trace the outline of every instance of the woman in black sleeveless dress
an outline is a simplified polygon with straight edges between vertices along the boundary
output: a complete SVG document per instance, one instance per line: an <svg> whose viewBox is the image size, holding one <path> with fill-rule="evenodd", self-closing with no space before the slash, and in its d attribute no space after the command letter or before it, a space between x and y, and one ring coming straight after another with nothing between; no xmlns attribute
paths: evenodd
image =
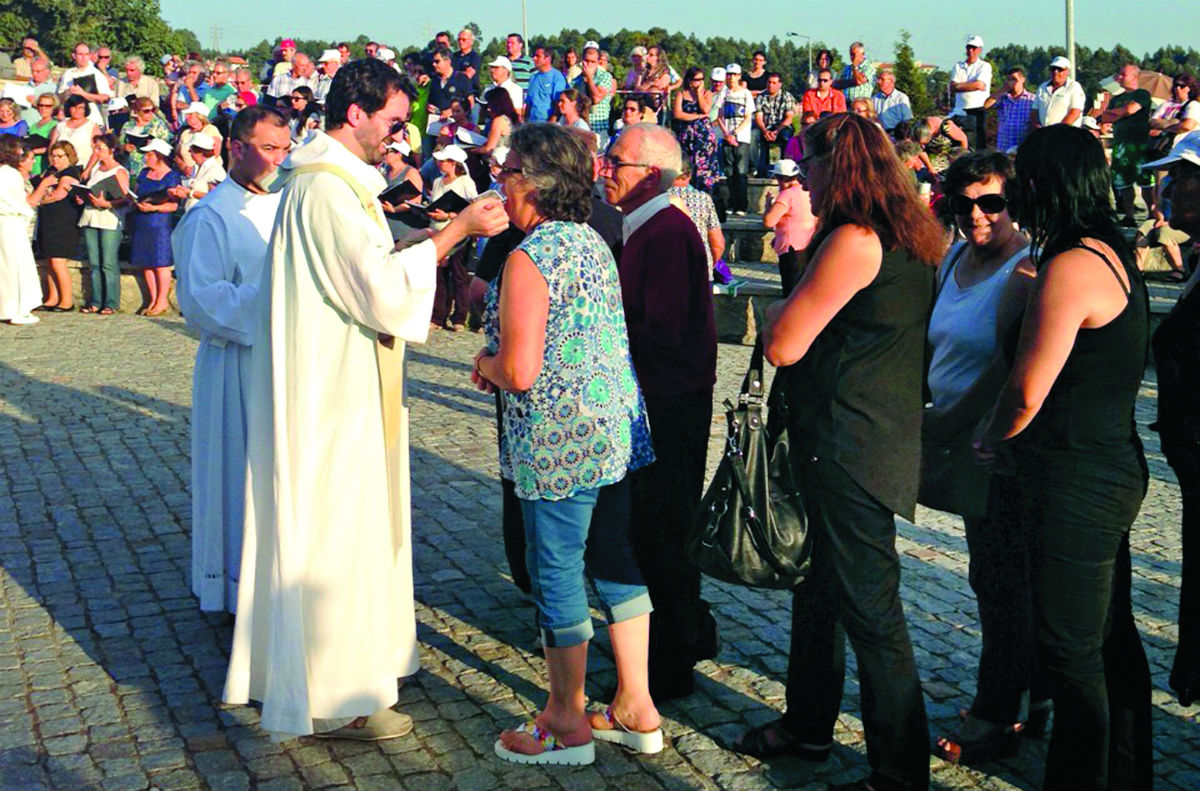
<svg viewBox="0 0 1200 791"><path fill-rule="evenodd" d="M1058 125L1036 130L1020 147L1016 162L1020 222L1031 234L1039 273L1019 334L1009 345L1012 373L997 402L993 419L977 445L980 461L1010 468L1021 483L1020 515L1032 543L1034 598L1038 651L1051 686L1055 720L1048 753L1044 788L1090 789L1147 788L1152 786L1149 667L1132 617L1129 532L1144 496L1148 475L1133 412L1147 357L1148 301L1145 286L1109 203L1109 175L1101 145L1084 130Z"/></svg>
<svg viewBox="0 0 1200 791"><path fill-rule="evenodd" d="M933 295L933 267L944 250L941 230L894 155L878 125L854 115L838 113L807 129L800 176L807 182L822 229L810 244L810 264L786 301L769 309L763 347L768 361L780 367L772 397L772 419L785 410L798 476L802 480L813 554L811 577L794 590L786 715L742 735L733 749L761 758L788 755L821 762L829 755L844 685L846 637L857 656L870 776L863 785L880 791L929 787L929 736L921 689L899 594L900 563L895 550L895 514L913 518L919 469L924 337Z"/></svg>

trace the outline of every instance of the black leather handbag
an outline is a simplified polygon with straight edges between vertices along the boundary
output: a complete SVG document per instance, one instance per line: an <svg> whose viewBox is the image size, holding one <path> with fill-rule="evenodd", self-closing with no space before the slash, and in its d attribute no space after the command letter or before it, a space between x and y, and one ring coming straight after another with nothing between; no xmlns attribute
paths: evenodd
<svg viewBox="0 0 1200 791"><path fill-rule="evenodd" d="M770 431L764 414L765 401L762 382L763 348L760 335L736 405L726 399L728 434L725 452L698 510L688 540L687 553L704 573L716 579L750 587L789 590L804 580L809 568L811 550L800 484L789 455L788 433L783 421L774 421Z"/></svg>

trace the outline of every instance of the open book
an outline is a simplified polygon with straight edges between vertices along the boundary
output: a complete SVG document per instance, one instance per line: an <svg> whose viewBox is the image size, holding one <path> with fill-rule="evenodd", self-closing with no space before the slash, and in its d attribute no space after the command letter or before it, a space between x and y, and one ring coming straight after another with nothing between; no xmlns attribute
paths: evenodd
<svg viewBox="0 0 1200 791"><path fill-rule="evenodd" d="M77 195L82 198L85 206L92 205L85 197L89 194L103 197L110 201L118 200L126 194L113 174L91 186L80 184L73 186L71 191L73 195Z"/></svg>

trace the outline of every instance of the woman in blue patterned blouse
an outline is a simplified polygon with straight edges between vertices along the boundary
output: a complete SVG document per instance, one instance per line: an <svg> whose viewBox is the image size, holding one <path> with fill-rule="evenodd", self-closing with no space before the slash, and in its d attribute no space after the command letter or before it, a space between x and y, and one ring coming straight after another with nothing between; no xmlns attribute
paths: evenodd
<svg viewBox="0 0 1200 791"><path fill-rule="evenodd" d="M645 409L630 357L616 261L599 234L584 223L590 214L593 159L576 136L553 124L529 124L514 131L501 174L511 221L527 233L489 289L484 318L488 344L476 358L472 379L482 391L503 390L503 427L500 446L501 474L514 481L525 521L528 564L550 679L549 701L537 718L501 735L494 748L498 756L517 763L586 764L594 760L593 738L619 743L642 752L658 752L662 746L660 719L648 690L647 665L650 600L629 543L629 495L625 474L653 460ZM588 642L593 635L585 586L585 565L608 617L618 676L616 696L603 711L584 713L584 685Z"/></svg>

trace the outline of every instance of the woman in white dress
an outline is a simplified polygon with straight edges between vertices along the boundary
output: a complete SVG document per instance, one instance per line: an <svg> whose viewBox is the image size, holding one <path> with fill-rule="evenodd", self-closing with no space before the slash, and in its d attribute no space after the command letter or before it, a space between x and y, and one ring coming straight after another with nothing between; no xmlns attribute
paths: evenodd
<svg viewBox="0 0 1200 791"><path fill-rule="evenodd" d="M89 166L92 155L92 138L101 131L99 126L88 118L88 102L80 96L69 96L63 104L65 120L59 122L52 132L49 141L51 145L57 142L70 142L75 149L80 167L85 169Z"/></svg>
<svg viewBox="0 0 1200 791"><path fill-rule="evenodd" d="M19 138L4 135L0 137L0 319L13 324L33 324L39 320L31 312L41 304L41 291L36 265L32 251L30 231L35 212L29 202L26 181L33 164L33 155L24 146Z"/></svg>

